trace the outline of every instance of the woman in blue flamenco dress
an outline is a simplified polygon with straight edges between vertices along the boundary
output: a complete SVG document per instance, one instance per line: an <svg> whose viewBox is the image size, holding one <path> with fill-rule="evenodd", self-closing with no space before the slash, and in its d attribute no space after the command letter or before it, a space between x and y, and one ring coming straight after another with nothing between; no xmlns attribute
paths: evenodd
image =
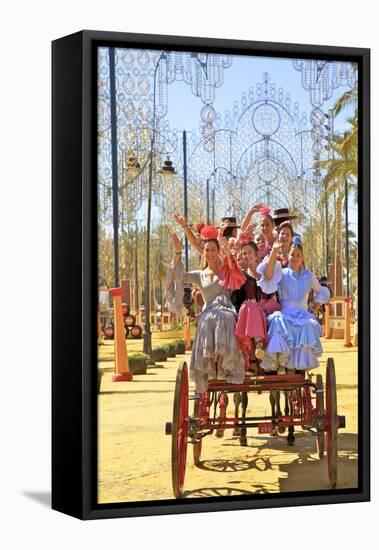
<svg viewBox="0 0 379 550"><path fill-rule="evenodd" d="M314 274L304 266L303 250L299 240L296 236L288 254L288 266L284 270L276 258L280 245L278 241L274 243L271 253L256 269L261 275L258 284L266 294L278 291L281 306L281 310L268 316L268 343L264 358L261 363L261 367L268 371L275 371L279 374L286 374L286 372L305 371L319 366L318 358L323 353L320 339L321 333L321 327L315 316L320 305L328 302L330 297L329 289L322 287ZM308 298L311 288L314 292L314 314L308 311Z"/></svg>

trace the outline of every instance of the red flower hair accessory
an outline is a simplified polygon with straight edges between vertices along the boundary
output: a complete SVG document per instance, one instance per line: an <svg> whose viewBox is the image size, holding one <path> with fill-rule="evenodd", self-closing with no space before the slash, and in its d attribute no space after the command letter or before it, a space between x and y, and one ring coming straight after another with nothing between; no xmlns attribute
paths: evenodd
<svg viewBox="0 0 379 550"><path fill-rule="evenodd" d="M203 223L205 222L200 222L194 225L194 229L197 233L201 233L201 231L205 224Z"/></svg>
<svg viewBox="0 0 379 550"><path fill-rule="evenodd" d="M249 230L246 230L246 231L240 234L235 244L237 246L242 246L247 244L253 241L254 239L253 233Z"/></svg>
<svg viewBox="0 0 379 550"><path fill-rule="evenodd" d="M281 264L283 268L287 262L287 260L283 257L281 255L277 255L276 258L277 261L281 263Z"/></svg>
<svg viewBox="0 0 379 550"><path fill-rule="evenodd" d="M270 207L266 206L263 206L260 210L261 215L266 216L264 215L269 215L271 210Z"/></svg>
<svg viewBox="0 0 379 550"><path fill-rule="evenodd" d="M201 240L216 239L218 238L218 230L216 227L209 225L204 225L200 231L200 236Z"/></svg>

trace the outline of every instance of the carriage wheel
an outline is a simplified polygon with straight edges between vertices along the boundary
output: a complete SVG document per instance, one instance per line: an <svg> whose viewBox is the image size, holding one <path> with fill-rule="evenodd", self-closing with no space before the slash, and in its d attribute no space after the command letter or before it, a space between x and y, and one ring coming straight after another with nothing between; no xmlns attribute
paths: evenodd
<svg viewBox="0 0 379 550"><path fill-rule="evenodd" d="M322 377L319 373L316 377L316 406L317 416L323 419L325 410L324 407L323 381ZM325 444L325 434L323 430L316 438L316 443L318 455L321 460L324 456Z"/></svg>
<svg viewBox="0 0 379 550"><path fill-rule="evenodd" d="M200 459L202 447L202 439L200 439L200 440L193 444L193 455L194 463L197 467L200 463ZM202 396L200 396L199 400L195 400L194 405L194 416L195 418L199 418L199 412L202 408L199 402L202 398Z"/></svg>
<svg viewBox="0 0 379 550"><path fill-rule="evenodd" d="M173 411L172 438L172 485L175 498L179 498L182 494L185 476L187 449L188 425L188 374L186 362L181 362L177 372L174 400Z"/></svg>
<svg viewBox="0 0 379 550"><path fill-rule="evenodd" d="M326 424L327 444L328 471L332 489L335 488L337 483L337 441L338 429L337 404L336 383L334 362L333 358L328 358L327 362L326 381L326 411L325 420Z"/></svg>

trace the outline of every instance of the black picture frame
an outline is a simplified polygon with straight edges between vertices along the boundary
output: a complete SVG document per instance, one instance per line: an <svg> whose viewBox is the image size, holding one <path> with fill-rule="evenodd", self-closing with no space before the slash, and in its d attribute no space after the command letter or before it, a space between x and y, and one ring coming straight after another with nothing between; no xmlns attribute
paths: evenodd
<svg viewBox="0 0 379 550"><path fill-rule="evenodd" d="M367 501L370 495L370 242L370 49L323 46L121 33L85 30L52 42L52 94L53 98L52 149L53 164L52 171L53 192L52 201L53 225L52 276L53 280L52 299L53 306L52 319L52 508L81 519L90 519L169 514ZM96 70L96 48L102 45L122 47L222 52L277 57L315 58L356 61L359 68L359 179L358 206L359 252L359 425L358 430L359 488L306 493L263 494L246 497L201 498L194 500L163 500L137 503L97 504L97 328L96 319L97 297L96 132L97 117L96 104L97 77Z"/></svg>

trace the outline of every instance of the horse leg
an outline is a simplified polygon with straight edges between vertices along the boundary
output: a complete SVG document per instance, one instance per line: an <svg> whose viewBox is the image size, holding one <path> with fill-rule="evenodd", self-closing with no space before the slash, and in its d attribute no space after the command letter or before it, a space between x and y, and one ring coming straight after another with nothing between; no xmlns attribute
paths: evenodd
<svg viewBox="0 0 379 550"><path fill-rule="evenodd" d="M241 396L242 412L241 418L244 421L246 417L246 412L247 408L248 400L247 392L242 392ZM246 427L242 427L240 433L240 445L243 446L247 446L247 436L246 438L247 433L247 429Z"/></svg>
<svg viewBox="0 0 379 550"><path fill-rule="evenodd" d="M235 392L233 398L234 403L235 407L234 417L237 418L239 418L239 407L241 400L241 395L239 392ZM241 431L239 427L235 427L233 431L233 435L236 436L240 436Z"/></svg>
<svg viewBox="0 0 379 550"><path fill-rule="evenodd" d="M275 391L271 390L269 396L270 403L271 407L271 414L274 419L275 416L275 401L274 392ZM274 427L272 433L271 431L271 436L277 436L276 427Z"/></svg>
<svg viewBox="0 0 379 550"><path fill-rule="evenodd" d="M292 425L288 427L288 429L287 442L288 446L293 446L295 442L295 437L294 433L295 429Z"/></svg>
<svg viewBox="0 0 379 550"><path fill-rule="evenodd" d="M290 392L286 391L284 392L285 396L285 407L284 411L286 416L288 416L290 411L290 405L289 407L290 399L288 393Z"/></svg>
<svg viewBox="0 0 379 550"><path fill-rule="evenodd" d="M287 416L289 415L290 408L289 407L290 400L289 393L288 391L284 391L285 402L284 411L284 415ZM283 434L285 432L286 428L282 426L282 427L279 428L279 433Z"/></svg>
<svg viewBox="0 0 379 550"><path fill-rule="evenodd" d="M228 403L228 396L226 392L222 392L220 395L219 400L219 410L220 422L224 422L226 415L226 411ZM224 428L218 428L215 433L216 437L221 438L224 436Z"/></svg>
<svg viewBox="0 0 379 550"><path fill-rule="evenodd" d="M293 446L295 442L295 437L294 433L296 428L292 425L288 427L288 429L287 442L288 446ZM286 406L288 409L291 416L293 415L294 409L292 399L290 393L291 392L286 392Z"/></svg>
<svg viewBox="0 0 379 550"><path fill-rule="evenodd" d="M276 411L276 415L277 417L282 416L282 413L280 404L281 394L280 390L275 390ZM284 431L285 430L281 427L280 427L278 428L277 429L278 433L283 433Z"/></svg>
<svg viewBox="0 0 379 550"><path fill-rule="evenodd" d="M278 390L272 390L270 393L270 400L272 411L272 416L275 418L282 415L282 413L280 407L280 391ZM273 428L271 435L274 436L278 435L278 429L276 425Z"/></svg>

